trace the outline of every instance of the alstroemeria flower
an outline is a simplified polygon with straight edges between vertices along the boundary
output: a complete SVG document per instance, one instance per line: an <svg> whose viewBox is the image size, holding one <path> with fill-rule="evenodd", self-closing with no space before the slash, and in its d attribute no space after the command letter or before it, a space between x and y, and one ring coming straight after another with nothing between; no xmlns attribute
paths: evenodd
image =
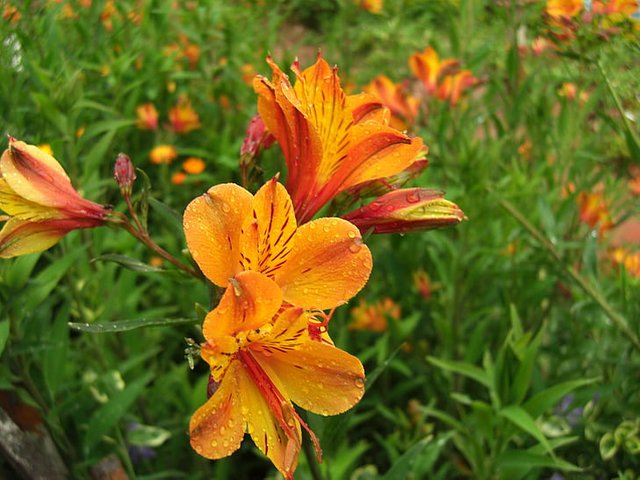
<svg viewBox="0 0 640 480"><path fill-rule="evenodd" d="M268 129L275 137L283 152L288 169L286 185L292 199L298 223L306 223L327 203L341 192L363 183L397 174L425 156L426 148L421 139L410 137L388 126L388 110L372 97L366 94L347 96L343 90L336 69L332 69L320 55L315 64L302 72L297 62L291 67L298 81L292 86L288 78L271 59L267 60L273 72L272 81L258 75L254 82L254 88L259 95L258 111Z"/></svg>
<svg viewBox="0 0 640 480"><path fill-rule="evenodd" d="M463 70L454 74L445 76L437 91L437 97L442 100L448 100L451 106L455 106L464 92L465 91L477 85L479 81L472 73L470 70Z"/></svg>
<svg viewBox="0 0 640 480"><path fill-rule="evenodd" d="M458 223L464 219L464 213L457 205L443 198L444 193L436 190L421 188L411 188L391 191L368 204L343 216L347 220L357 226L363 233L370 230L374 233L398 233L437 228Z"/></svg>
<svg viewBox="0 0 640 480"><path fill-rule="evenodd" d="M554 18L563 17L572 17L578 14L583 8L584 4L584 0L547 0L546 11L547 14Z"/></svg>
<svg viewBox="0 0 640 480"><path fill-rule="evenodd" d="M411 56L409 60L409 66L414 75L422 82L428 94L433 95L437 89L441 78L453 72L457 67L459 62L454 59L440 59L436 51L432 47L428 47L421 53L416 53Z"/></svg>
<svg viewBox="0 0 640 480"><path fill-rule="evenodd" d="M376 97L390 110L392 115L390 125L399 130L404 130L413 125L417 115L419 107L419 100L406 92L402 84L396 84L384 75L379 75L371 81L368 85L364 87L364 91Z"/></svg>
<svg viewBox="0 0 640 480"><path fill-rule="evenodd" d="M169 116L171 127L176 133L183 134L199 128L201 127L199 116L192 106L188 98L182 95L175 106L170 109Z"/></svg>
<svg viewBox="0 0 640 480"><path fill-rule="evenodd" d="M362 288L368 279L372 266L371 252L363 243L358 229L347 221L337 218L321 218L298 227L289 195L283 186L274 177L254 195L236 184L223 184L212 187L208 192L192 201L184 212L184 229L188 247L194 259L207 278L220 287L227 287L229 280L241 272L248 270L260 272L276 282L282 289L285 302L305 308L329 309L346 302Z"/></svg>
<svg viewBox="0 0 640 480"><path fill-rule="evenodd" d="M49 248L68 232L75 229L96 227L104 223L109 210L103 206L82 198L74 188L64 170L55 158L36 147L9 137L9 146L0 159L0 210L8 214L0 220L7 220L0 232L0 258L6 258L45 250Z"/></svg>
<svg viewBox="0 0 640 480"><path fill-rule="evenodd" d="M157 130L158 126L158 119L159 115L157 110L153 103L145 103L140 105L136 108L137 124L138 129L150 130Z"/></svg>
<svg viewBox="0 0 640 480"><path fill-rule="evenodd" d="M291 402L320 415L335 415L350 409L364 394L364 372L361 362L355 357L329 344L315 341L311 338L307 327L310 315L301 308L281 306L283 298L280 287L266 276L253 270L237 274L223 296L218 307L206 316L203 326L203 333L206 340L201 349L201 356L210 366L211 375L218 386L209 400L192 416L189 427L191 444L197 453L208 458L215 459L226 457L238 449L246 432L251 436L256 445L288 480L293 479L301 445L301 424L309 431L319 457L321 453L317 439L300 418Z"/></svg>

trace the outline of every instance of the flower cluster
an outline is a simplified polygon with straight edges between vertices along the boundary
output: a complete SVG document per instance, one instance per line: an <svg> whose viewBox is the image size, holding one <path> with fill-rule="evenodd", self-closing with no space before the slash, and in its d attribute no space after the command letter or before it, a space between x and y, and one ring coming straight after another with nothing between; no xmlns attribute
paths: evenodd
<svg viewBox="0 0 640 480"><path fill-rule="evenodd" d="M287 168L286 187L275 176L254 194L235 184L218 184L189 204L182 219L189 252L205 276L224 291L219 304L205 317L200 355L210 365L209 400L192 416L189 429L192 447L201 455L216 460L237 451L246 432L287 479L293 478L302 442L301 428L308 430L320 460L321 452L318 440L291 403L321 415L335 415L350 409L364 394L364 368L358 359L334 346L328 331L330 315L324 312L347 302L365 286L372 268L372 257L361 236L363 232L387 233L432 228L461 221L462 211L437 191L419 188L397 189L390 186L413 177L412 172L424 169L426 148L421 139L410 137L389 125L389 111L370 94L345 95L336 70L319 56L314 66L302 71L296 61L292 68L297 82L293 85L271 58L272 79L257 76L253 84L258 95L258 117L251 121L242 150L241 166L248 168L257 155L275 139L283 153ZM384 187L388 190L377 199L342 216L313 218L337 197L355 199Z"/></svg>

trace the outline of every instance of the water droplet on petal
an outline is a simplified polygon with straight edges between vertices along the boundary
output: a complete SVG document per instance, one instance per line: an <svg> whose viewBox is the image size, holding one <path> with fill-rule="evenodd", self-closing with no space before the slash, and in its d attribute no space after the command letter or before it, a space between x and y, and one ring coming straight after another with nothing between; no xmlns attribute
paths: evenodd
<svg viewBox="0 0 640 480"><path fill-rule="evenodd" d="M364 386L364 379L361 377L357 377L355 380L355 385L360 388L363 388Z"/></svg>

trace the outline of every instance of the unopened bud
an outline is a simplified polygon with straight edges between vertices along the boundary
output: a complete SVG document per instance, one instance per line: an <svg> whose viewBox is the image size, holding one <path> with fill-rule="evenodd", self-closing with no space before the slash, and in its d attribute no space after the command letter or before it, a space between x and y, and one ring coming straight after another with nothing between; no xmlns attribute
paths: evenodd
<svg viewBox="0 0 640 480"><path fill-rule="evenodd" d="M117 182L122 194L125 196L131 196L132 186L136 178L135 169L130 159L126 154L120 153L117 157L114 169L114 177Z"/></svg>
<svg viewBox="0 0 640 480"><path fill-rule="evenodd" d="M242 161L250 161L258 155L262 149L268 149L273 143L275 139L272 134L268 132L264 123L260 116L256 115L251 120L247 128L246 134L242 144L240 153Z"/></svg>

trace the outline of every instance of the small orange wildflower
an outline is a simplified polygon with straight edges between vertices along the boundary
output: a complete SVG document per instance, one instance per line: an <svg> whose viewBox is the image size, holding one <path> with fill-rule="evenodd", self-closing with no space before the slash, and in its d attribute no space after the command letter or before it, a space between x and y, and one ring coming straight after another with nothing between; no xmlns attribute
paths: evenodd
<svg viewBox="0 0 640 480"><path fill-rule="evenodd" d="M7 21L12 25L17 25L20 21L22 17L21 13L16 6L11 4L7 4L4 8L2 16L3 20Z"/></svg>
<svg viewBox="0 0 640 480"><path fill-rule="evenodd" d="M55 155L54 154L52 148L50 144L41 144L37 146L40 150L51 156Z"/></svg>
<svg viewBox="0 0 640 480"><path fill-rule="evenodd" d="M413 276L413 280L414 286L423 298L425 300L429 300L431 297L434 289L430 278L428 274L423 270L419 270L414 272Z"/></svg>
<svg viewBox="0 0 640 480"><path fill-rule="evenodd" d="M419 100L411 95L407 94L402 84L395 84L389 78L384 75L379 75L370 82L363 90L377 98L390 110L392 115L389 125L400 130L404 130L413 125L417 115L419 107Z"/></svg>
<svg viewBox="0 0 640 480"><path fill-rule="evenodd" d="M381 14L383 7L383 0L354 0L354 3L364 10L374 14Z"/></svg>
<svg viewBox="0 0 640 480"><path fill-rule="evenodd" d="M581 221L593 229L597 229L599 236L601 236L607 231L611 229L614 225L610 214L607 202L605 200L604 195L600 192L586 193L588 192L580 192L577 197L577 201L580 211L579 213Z"/></svg>
<svg viewBox="0 0 640 480"><path fill-rule="evenodd" d="M150 130L156 130L158 127L158 112L156 108L153 103L145 103L140 105L136 108L137 122L137 127L141 129Z"/></svg>
<svg viewBox="0 0 640 480"><path fill-rule="evenodd" d="M400 306L395 303L391 298L386 297L381 300L373 304L369 304L364 300L360 300L359 305L351 310L351 315L353 319L349 326L349 330L368 330L374 332L383 332L387 330L388 326L388 319L397 320L400 318L401 312Z"/></svg>
<svg viewBox="0 0 640 480"><path fill-rule="evenodd" d="M101 226L106 220L109 209L81 197L73 187L67 174L55 158L37 147L9 137L9 148L5 150L0 159L0 210L5 212L8 216L0 216L0 221L6 222L0 232L0 259L46 250L56 243L71 230Z"/></svg>
<svg viewBox="0 0 640 480"><path fill-rule="evenodd" d="M149 157L152 163L157 164L168 164L177 158L178 154L176 150L173 146L169 145L162 144L155 147L150 151Z"/></svg>
<svg viewBox="0 0 640 480"><path fill-rule="evenodd" d="M553 18L564 17L572 17L577 15L583 9L584 1L582 0L547 0L546 13Z"/></svg>
<svg viewBox="0 0 640 480"><path fill-rule="evenodd" d="M440 60L439 56L435 50L431 47L427 47L422 53L416 53L411 56L409 60L409 66L414 75L422 82L428 94L432 95L436 93L441 78L453 72L458 66L458 61L454 59L446 59Z"/></svg>
<svg viewBox="0 0 640 480"><path fill-rule="evenodd" d="M619 246L610 252L609 256L615 264L623 266L632 277L636 278L640 278L640 251L632 252Z"/></svg>
<svg viewBox="0 0 640 480"><path fill-rule="evenodd" d="M246 84L250 86L253 84L253 80L256 75L256 70L252 64L247 63L240 66L242 81Z"/></svg>
<svg viewBox="0 0 640 480"><path fill-rule="evenodd" d="M292 402L303 408L324 416L342 413L359 401L364 392L364 369L357 358L327 343L314 340L308 331L312 316L299 307L283 304L282 290L271 278L255 271L243 271L233 277L217 308L208 314L202 327L206 341L201 348L201 356L209 364L214 392L207 402L193 414L189 427L191 445L197 453L207 458L218 459L230 455L239 448L246 432L250 435L257 447L268 457L287 480L293 480L302 443L301 426L309 432L320 460L321 452L318 440L293 407Z"/></svg>
<svg viewBox="0 0 640 480"><path fill-rule="evenodd" d="M219 287L227 287L230 278L242 271L250 270L260 272L275 281L282 288L285 302L305 308L329 309L346 302L362 288L368 279L372 265L371 255L356 227L345 220L337 218L321 218L298 227L293 211L291 199L285 188L274 177L254 195L236 184L222 184L210 188L207 193L193 200L186 208L183 224L188 247L194 259L206 277Z"/></svg>
<svg viewBox="0 0 640 480"><path fill-rule="evenodd" d="M175 185L182 185L186 181L187 175L185 172L179 171L174 173L173 172L171 179L171 183Z"/></svg>
<svg viewBox="0 0 640 480"><path fill-rule="evenodd" d="M169 114L169 118L172 129L177 133L187 133L201 127L199 116L192 107L188 98L184 96L181 96L177 105L170 109Z"/></svg>
<svg viewBox="0 0 640 480"><path fill-rule="evenodd" d="M282 150L287 166L287 189L291 195L297 220L301 223L307 222L328 202L341 192L365 183L397 174L425 157L426 149L421 139L408 136L388 125L389 113L375 98L365 93L347 96L341 87L336 67L332 69L322 57L318 56L316 63L302 72L297 62L291 67L297 80L294 86L271 58L267 59L273 73L271 81L261 76L255 78L254 87L259 96L258 111L268 130L272 133Z"/></svg>
<svg viewBox="0 0 640 480"><path fill-rule="evenodd" d="M200 158L196 157L189 157L183 162L182 166L183 170L188 174L200 174L205 170L206 166L204 160Z"/></svg>

